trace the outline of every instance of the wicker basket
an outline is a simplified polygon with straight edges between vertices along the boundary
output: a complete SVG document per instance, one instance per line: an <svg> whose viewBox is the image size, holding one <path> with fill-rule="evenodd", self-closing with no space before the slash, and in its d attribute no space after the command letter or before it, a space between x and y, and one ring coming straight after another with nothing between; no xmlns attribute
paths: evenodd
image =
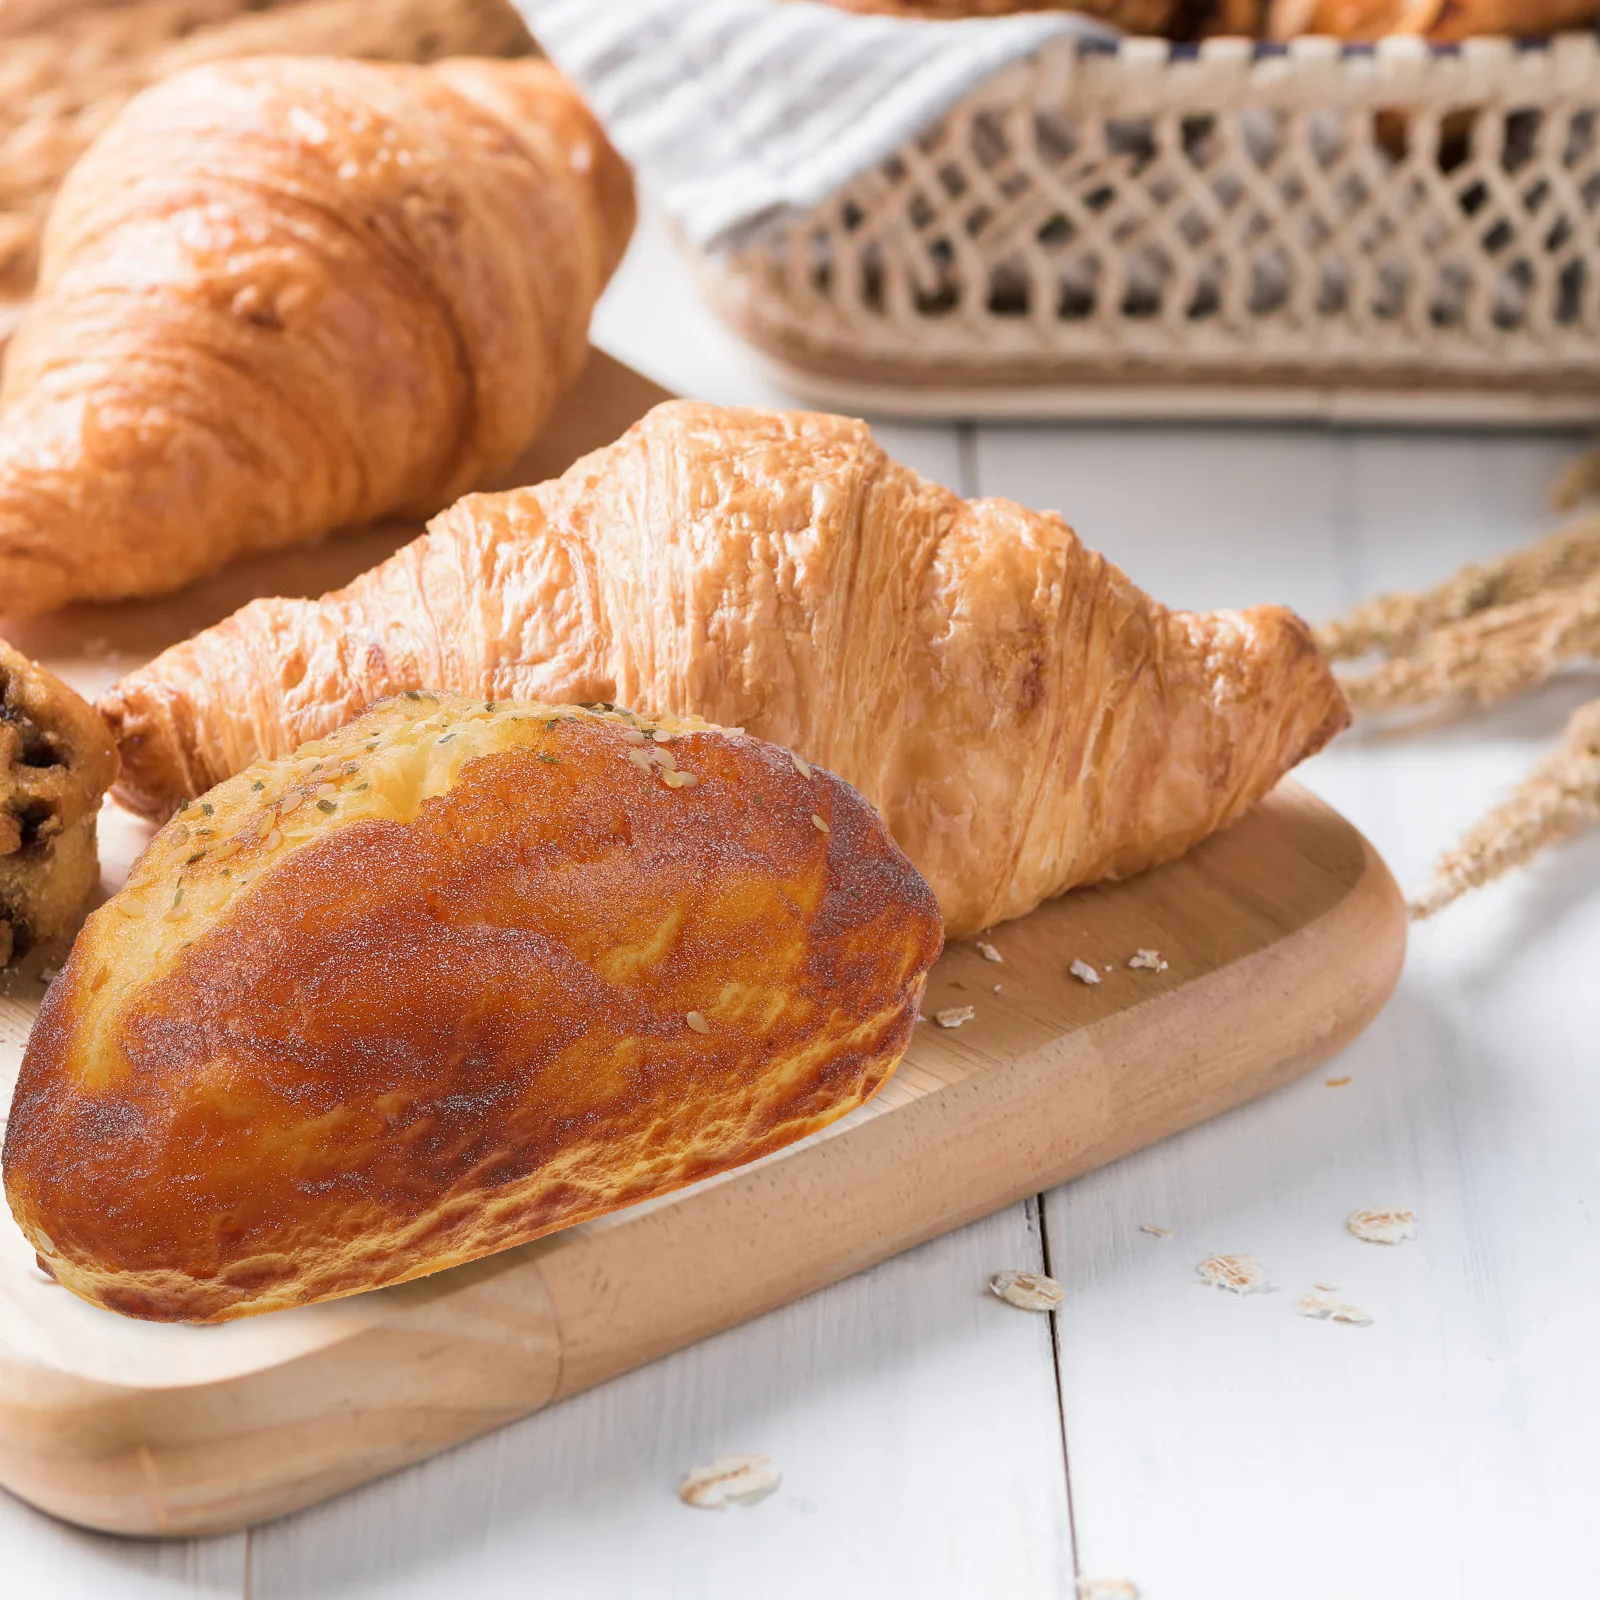
<svg viewBox="0 0 1600 1600"><path fill-rule="evenodd" d="M712 303L802 390L830 403L909 413L1347 415L1424 420L1523 421L1600 418L1600 40L1580 34L1530 46L1488 38L1441 50L1409 38L1361 49L1310 38L1283 49L1221 39L1194 50L1142 38L1099 50L1062 42L984 85L926 134L804 216L741 250L700 261Z"/></svg>

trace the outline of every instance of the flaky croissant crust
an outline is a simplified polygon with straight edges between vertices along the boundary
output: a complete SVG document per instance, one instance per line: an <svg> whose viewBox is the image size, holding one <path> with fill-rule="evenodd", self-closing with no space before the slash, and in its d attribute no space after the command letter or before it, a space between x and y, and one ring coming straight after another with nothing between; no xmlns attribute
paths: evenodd
<svg viewBox="0 0 1600 1600"><path fill-rule="evenodd" d="M891 461L861 423L827 415L751 411L672 401L550 484L458 502L427 534L345 589L315 602L260 600L122 681L100 703L120 738L124 800L156 815L254 760L335 727L381 696L418 685L496 696L605 701L707 716L799 750L860 789L934 888L953 935L1022 914L1073 885L1132 874L1176 855L1237 817L1347 723L1347 706L1303 622L1278 607L1204 615L1167 612L1079 539L1061 519L1000 500L966 501Z"/></svg>
<svg viewBox="0 0 1600 1600"><path fill-rule="evenodd" d="M446 61L430 68L315 58L257 58L184 72L134 99L71 172L49 217L38 296L11 343L0 393L0 592L10 613L169 591L248 552L294 545L393 513L427 514L503 472L529 444L587 358L587 318L629 238L634 208L629 173L573 89L543 61Z"/></svg>

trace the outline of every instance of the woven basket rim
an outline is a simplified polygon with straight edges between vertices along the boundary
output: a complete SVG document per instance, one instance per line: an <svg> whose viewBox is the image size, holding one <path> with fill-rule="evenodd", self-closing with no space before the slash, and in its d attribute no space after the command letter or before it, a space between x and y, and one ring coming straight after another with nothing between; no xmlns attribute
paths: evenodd
<svg viewBox="0 0 1600 1600"><path fill-rule="evenodd" d="M1377 41L1351 41L1328 35L1307 34L1290 41L1252 39L1248 36L1222 35L1199 41L1180 41L1131 34L1117 39L1066 36L1039 46L1039 50L1066 46L1081 57L1131 57L1178 62L1202 60L1219 54L1259 61L1314 55L1319 61L1331 58L1364 59L1385 55L1426 56L1447 59L1478 52L1539 53L1549 51L1564 40L1583 39L1600 44L1600 26L1536 35L1485 34L1458 41L1435 41L1419 35L1392 35Z"/></svg>

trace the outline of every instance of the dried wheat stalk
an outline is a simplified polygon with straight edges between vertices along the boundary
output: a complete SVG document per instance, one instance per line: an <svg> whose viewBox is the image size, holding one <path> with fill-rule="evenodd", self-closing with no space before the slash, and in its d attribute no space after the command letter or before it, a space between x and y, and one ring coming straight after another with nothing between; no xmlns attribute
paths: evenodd
<svg viewBox="0 0 1600 1600"><path fill-rule="evenodd" d="M1411 906L1412 917L1425 920L1467 893L1530 861L1543 850L1600 822L1600 699L1582 706L1570 719L1560 746L1542 761L1509 800L1481 819L1437 864L1433 884Z"/></svg>
<svg viewBox="0 0 1600 1600"><path fill-rule="evenodd" d="M1476 618L1485 637L1499 631L1499 623L1489 615L1502 608L1567 593L1600 571L1600 516L1580 522L1532 546L1485 563L1468 566L1442 584L1421 593L1382 595L1318 630L1318 642L1331 660L1352 660L1376 651L1392 657L1427 649L1435 635ZM1371 673L1352 676L1346 685L1357 697L1366 693L1366 683L1378 684L1371 692L1386 706L1423 703L1399 698L1382 683L1382 668ZM1453 682L1439 689L1424 692L1434 673L1412 678L1399 674L1426 700L1460 687ZM1470 649L1475 628L1455 629L1446 652L1454 657Z"/></svg>
<svg viewBox="0 0 1600 1600"><path fill-rule="evenodd" d="M1600 446L1571 462L1558 480L1551 497L1556 510L1570 511L1586 499L1600 498Z"/></svg>
<svg viewBox="0 0 1600 1600"><path fill-rule="evenodd" d="M1382 596L1320 631L1319 637L1329 656L1346 661L1377 654L1378 663L1342 677L1352 704L1368 713L1415 709L1451 698L1484 705L1537 686L1568 665L1600 658L1600 516L1591 516L1524 550L1465 569L1441 585L1418 594ZM1548 847L1600 822L1600 699L1575 712L1560 743L1506 802L1485 816L1440 860L1428 890L1411 905L1414 918L1429 918L1462 895L1529 861ZM1600 451L1573 464L1557 489L1557 502L1568 506L1600 490Z"/></svg>
<svg viewBox="0 0 1600 1600"><path fill-rule="evenodd" d="M1489 608L1426 632L1410 652L1340 679L1351 703L1358 710L1376 713L1415 709L1449 699L1460 699L1482 707L1536 687L1570 665L1600 657L1600 573L1577 584Z"/></svg>

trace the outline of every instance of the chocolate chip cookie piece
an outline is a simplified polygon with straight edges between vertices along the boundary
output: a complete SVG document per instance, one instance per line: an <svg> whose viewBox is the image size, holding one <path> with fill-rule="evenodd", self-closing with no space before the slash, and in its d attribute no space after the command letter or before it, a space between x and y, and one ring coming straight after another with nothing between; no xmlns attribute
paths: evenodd
<svg viewBox="0 0 1600 1600"><path fill-rule="evenodd" d="M97 880L96 820L102 797L116 777L119 761L107 726L86 701L51 674L0 640L0 966L71 925Z"/></svg>

